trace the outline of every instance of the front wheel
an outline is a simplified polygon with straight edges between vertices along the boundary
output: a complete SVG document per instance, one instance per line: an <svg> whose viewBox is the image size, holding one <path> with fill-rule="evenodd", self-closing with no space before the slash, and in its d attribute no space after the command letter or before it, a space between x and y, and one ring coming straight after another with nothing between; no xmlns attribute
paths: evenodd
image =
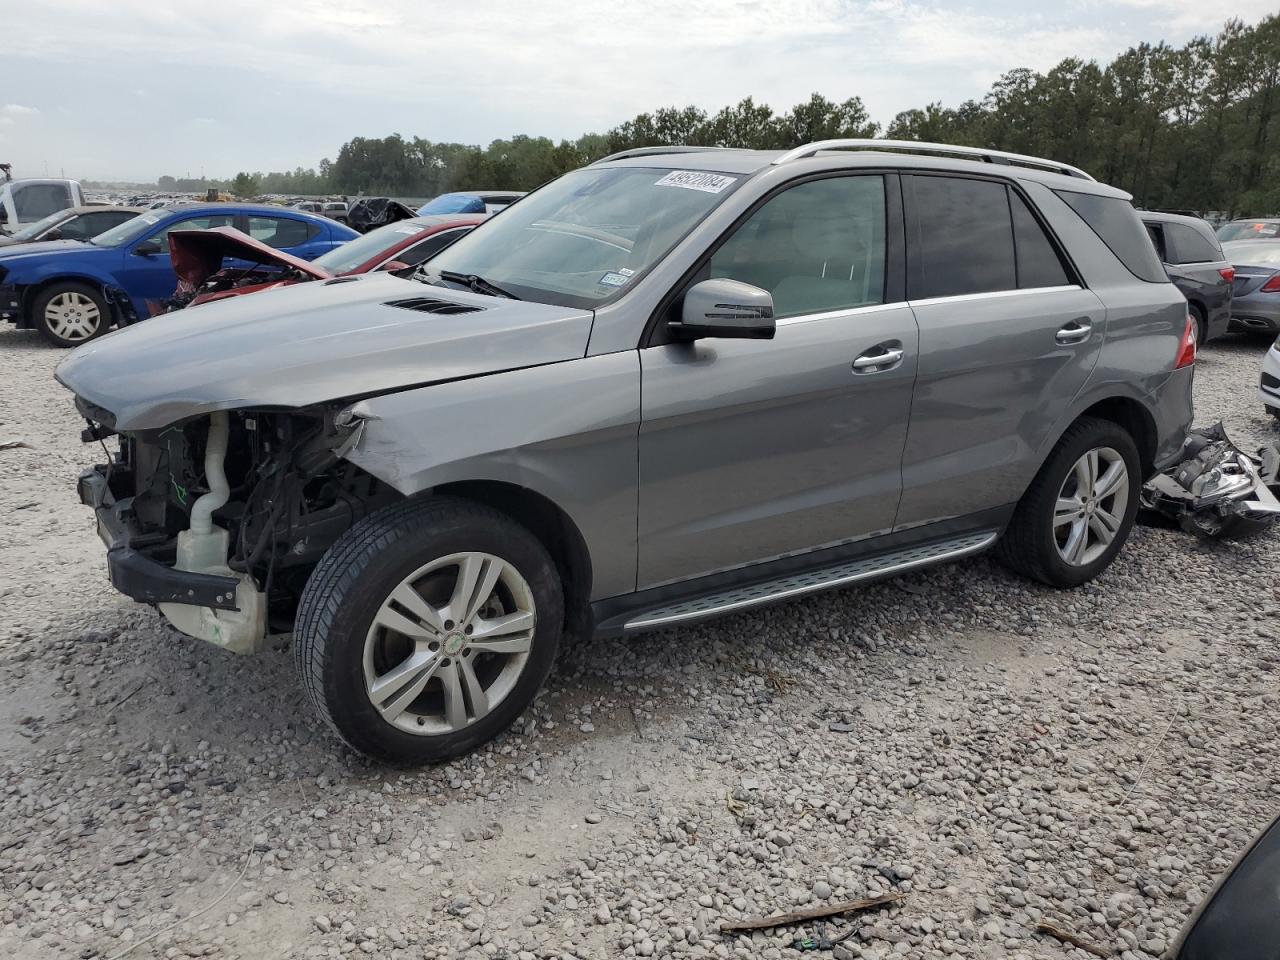
<svg viewBox="0 0 1280 960"><path fill-rule="evenodd" d="M1094 578L1111 563L1130 534L1140 501L1140 462L1135 443L1127 431L1113 422L1085 417L1073 424L1059 441L1019 503L999 548L1001 559L1019 574L1058 587L1075 587Z"/></svg>
<svg viewBox="0 0 1280 960"><path fill-rule="evenodd" d="M104 334L110 328L110 309L101 291L87 284L75 282L64 282L51 285L37 295L32 305L32 322L39 333L48 341L59 347L74 347Z"/></svg>
<svg viewBox="0 0 1280 960"><path fill-rule="evenodd" d="M528 531L498 511L466 501L442 498L410 501L384 509L357 523L334 544L312 573L300 601L294 635L295 661L310 699L335 732L353 749L380 760L413 764L450 760L495 737L512 723L532 701L552 666L563 625L563 593L554 562L540 542Z"/></svg>

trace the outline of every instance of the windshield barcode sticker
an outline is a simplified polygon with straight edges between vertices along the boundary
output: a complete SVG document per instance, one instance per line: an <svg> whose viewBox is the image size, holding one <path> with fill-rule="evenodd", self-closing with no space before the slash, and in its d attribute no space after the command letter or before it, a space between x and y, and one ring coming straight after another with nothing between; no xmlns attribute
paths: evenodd
<svg viewBox="0 0 1280 960"><path fill-rule="evenodd" d="M674 171L657 180L655 185L662 186L671 186L717 194L736 182L737 178L720 174L692 171Z"/></svg>

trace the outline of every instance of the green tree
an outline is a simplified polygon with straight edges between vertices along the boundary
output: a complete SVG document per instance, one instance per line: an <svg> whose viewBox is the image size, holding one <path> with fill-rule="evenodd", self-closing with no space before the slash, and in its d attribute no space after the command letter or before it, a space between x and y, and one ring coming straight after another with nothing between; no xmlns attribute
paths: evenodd
<svg viewBox="0 0 1280 960"><path fill-rule="evenodd" d="M259 195L259 183L258 178L248 172L239 172L231 183L231 190L234 195L240 198L251 198Z"/></svg>

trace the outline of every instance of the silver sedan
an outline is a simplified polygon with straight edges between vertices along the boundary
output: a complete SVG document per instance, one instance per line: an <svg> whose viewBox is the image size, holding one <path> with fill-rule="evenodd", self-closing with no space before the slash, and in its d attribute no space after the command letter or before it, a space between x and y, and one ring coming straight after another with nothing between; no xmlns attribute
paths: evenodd
<svg viewBox="0 0 1280 960"><path fill-rule="evenodd" d="M1280 334L1280 239L1274 240L1247 240L1227 242L1222 245L1225 257L1235 268L1230 329Z"/></svg>

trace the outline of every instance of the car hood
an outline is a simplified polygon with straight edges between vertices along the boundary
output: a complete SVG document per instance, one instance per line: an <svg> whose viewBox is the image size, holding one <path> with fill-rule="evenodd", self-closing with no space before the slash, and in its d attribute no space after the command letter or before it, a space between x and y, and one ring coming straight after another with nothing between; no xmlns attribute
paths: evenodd
<svg viewBox="0 0 1280 960"><path fill-rule="evenodd" d="M174 230L169 233L170 257L173 268L179 279L194 288L222 269L224 257L239 258L256 264L280 266L294 269L313 279L332 279L332 273L307 261L272 247L232 227L217 227L203 230Z"/></svg>
<svg viewBox="0 0 1280 960"><path fill-rule="evenodd" d="M299 408L502 371L584 357L593 315L590 311L484 296L378 273L285 287L188 308L119 330L75 349L57 368L56 379L79 396L112 414L117 430L153 429L214 411L243 408Z"/></svg>
<svg viewBox="0 0 1280 960"><path fill-rule="evenodd" d="M0 251L0 258L6 265L21 261L25 258L35 258L55 253L72 251L80 253L115 250L111 247L102 247L72 239L50 241L16 242Z"/></svg>

